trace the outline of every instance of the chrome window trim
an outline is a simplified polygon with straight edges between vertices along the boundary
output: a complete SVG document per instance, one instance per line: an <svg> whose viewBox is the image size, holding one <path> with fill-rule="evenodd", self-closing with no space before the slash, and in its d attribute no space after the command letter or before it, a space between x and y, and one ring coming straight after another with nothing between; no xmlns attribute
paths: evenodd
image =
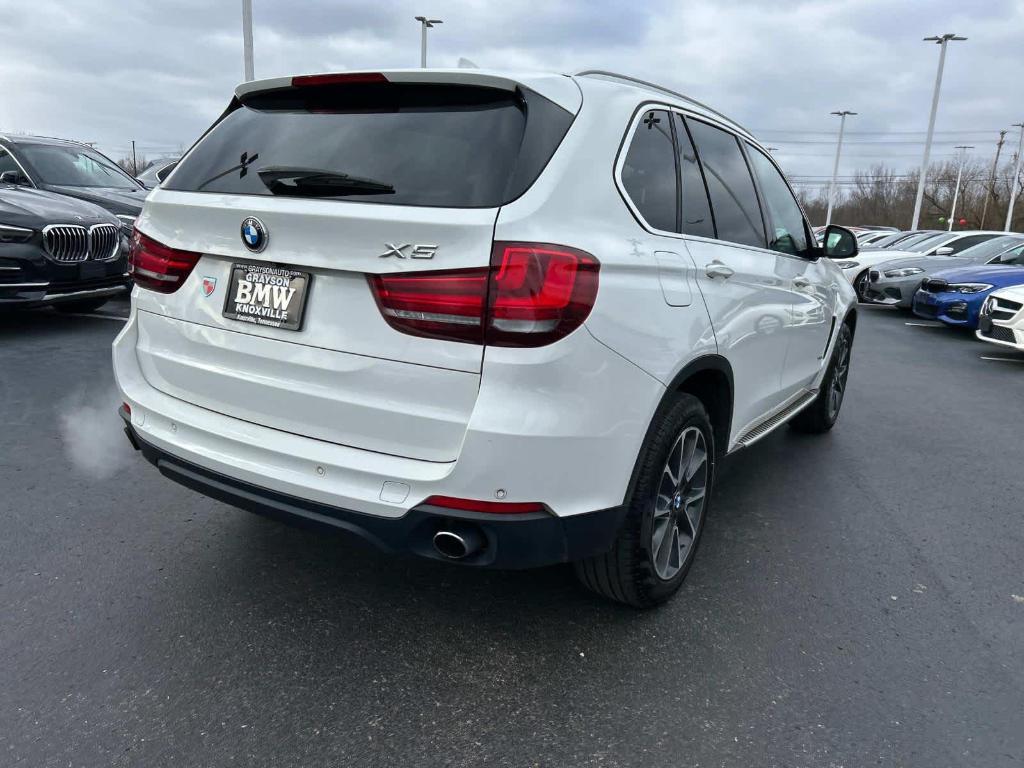
<svg viewBox="0 0 1024 768"><path fill-rule="evenodd" d="M646 101L638 105L625 130L614 165L613 178L618 193L639 225L650 234L684 240L692 240L743 249L775 256L780 256L805 262L807 258L770 249L766 246L762 247L715 238L658 229L650 225L639 212L626 190L621 177L621 172L638 124L647 110L660 109L679 114L684 118L701 121L734 136L740 143L740 153L745 151L742 142L747 142L771 158L769 153L760 144L757 140L736 131L728 126L697 111L659 101ZM751 174L758 197L759 209L761 206L760 193L756 181ZM789 184L783 172L782 177Z"/></svg>

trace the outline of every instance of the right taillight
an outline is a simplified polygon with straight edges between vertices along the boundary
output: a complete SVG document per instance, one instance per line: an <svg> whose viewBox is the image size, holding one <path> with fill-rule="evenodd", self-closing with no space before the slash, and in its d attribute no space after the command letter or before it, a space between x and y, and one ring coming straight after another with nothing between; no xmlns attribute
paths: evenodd
<svg viewBox="0 0 1024 768"><path fill-rule="evenodd" d="M185 281L201 257L200 253L176 249L165 245L134 229L129 255L129 273L136 284L153 291L168 294L177 290Z"/></svg>
<svg viewBox="0 0 1024 768"><path fill-rule="evenodd" d="M592 254L564 246L536 243L497 242L494 246L490 267L453 270L369 276L371 287L385 320L396 330L413 335L471 343L513 347L533 347L545 345L564 337L580 326L590 313L597 296L599 263Z"/></svg>

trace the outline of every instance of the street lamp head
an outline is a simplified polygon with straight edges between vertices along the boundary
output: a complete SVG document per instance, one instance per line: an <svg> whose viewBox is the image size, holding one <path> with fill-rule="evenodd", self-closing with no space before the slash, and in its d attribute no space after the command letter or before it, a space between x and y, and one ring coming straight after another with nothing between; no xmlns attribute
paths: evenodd
<svg viewBox="0 0 1024 768"><path fill-rule="evenodd" d="M435 24L439 24L443 23L443 20L437 19L430 19L425 16L416 16L415 19L428 28L432 28Z"/></svg>
<svg viewBox="0 0 1024 768"><path fill-rule="evenodd" d="M858 113L852 111L846 110L839 111L834 111L829 114L839 116L846 116L857 115Z"/></svg>
<svg viewBox="0 0 1024 768"><path fill-rule="evenodd" d="M968 39L962 36L958 36L953 33L946 33L939 36L932 36L923 38L923 41L932 42L939 44L949 41L963 41Z"/></svg>

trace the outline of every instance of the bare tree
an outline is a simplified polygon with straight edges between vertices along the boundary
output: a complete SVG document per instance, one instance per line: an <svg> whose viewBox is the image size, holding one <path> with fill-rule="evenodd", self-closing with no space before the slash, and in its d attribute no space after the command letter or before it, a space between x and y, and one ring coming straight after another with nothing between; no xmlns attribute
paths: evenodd
<svg viewBox="0 0 1024 768"><path fill-rule="evenodd" d="M877 164L856 172L840 191L840 199L833 210L833 221L853 226L871 225L907 227L911 219L919 174L915 169L902 174L883 164ZM922 228L947 228L955 192L958 164L955 160L930 166L926 184L920 224ZM953 229L971 229L979 227L989 188L991 168L984 160L972 160L964 164ZM988 222L1000 228L1005 219L1013 170L1013 158L997 169L988 211ZM827 201L824 189L810 191L802 190L797 195L813 223L824 221ZM1024 204L1014 211L1013 231L1024 231ZM1018 197L1024 197L1024 179L1017 179Z"/></svg>

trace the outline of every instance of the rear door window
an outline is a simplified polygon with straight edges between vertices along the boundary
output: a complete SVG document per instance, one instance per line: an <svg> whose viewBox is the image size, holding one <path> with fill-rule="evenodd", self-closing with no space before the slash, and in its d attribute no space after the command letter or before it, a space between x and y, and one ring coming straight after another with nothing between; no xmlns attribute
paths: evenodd
<svg viewBox="0 0 1024 768"><path fill-rule="evenodd" d="M687 119L687 123L694 141L707 184L719 239L762 248L767 247L760 207L751 174L736 137L731 134L698 120Z"/></svg>
<svg viewBox="0 0 1024 768"><path fill-rule="evenodd" d="M677 208L678 204L676 163L670 114L663 110L647 110L635 128L621 171L621 179L624 189L645 222L654 229L672 232L677 232Z"/></svg>
<svg viewBox="0 0 1024 768"><path fill-rule="evenodd" d="M569 112L529 89L507 90L461 85L382 83L353 83L284 89L255 94L228 112L181 162L164 186L169 189L196 192L324 198L403 205L450 207L496 207L515 199L533 183L557 148L574 118Z"/></svg>

